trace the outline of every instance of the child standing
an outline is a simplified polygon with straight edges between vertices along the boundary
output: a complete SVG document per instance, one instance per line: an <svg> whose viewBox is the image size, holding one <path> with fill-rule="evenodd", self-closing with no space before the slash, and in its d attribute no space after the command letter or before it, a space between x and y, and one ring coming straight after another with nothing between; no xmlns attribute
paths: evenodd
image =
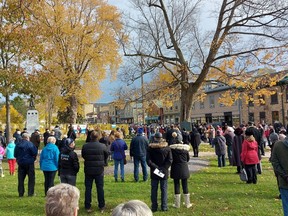
<svg viewBox="0 0 288 216"><path fill-rule="evenodd" d="M3 177L4 177L4 171L2 167L2 161L4 156L5 150L2 146L2 143L0 143L0 176Z"/></svg>
<svg viewBox="0 0 288 216"><path fill-rule="evenodd" d="M9 143L6 149L6 156L8 160L10 175L15 175L15 171L16 159L14 156L14 154L15 146L16 146L14 142L14 139L11 139L9 142Z"/></svg>

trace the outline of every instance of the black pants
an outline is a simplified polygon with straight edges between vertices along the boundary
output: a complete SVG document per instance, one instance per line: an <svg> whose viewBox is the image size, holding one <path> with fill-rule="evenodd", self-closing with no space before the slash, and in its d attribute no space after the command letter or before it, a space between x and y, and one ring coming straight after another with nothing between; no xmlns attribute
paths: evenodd
<svg viewBox="0 0 288 216"><path fill-rule="evenodd" d="M54 181L56 173L56 171L43 171L44 175L44 179L45 179L44 183L44 187L45 197L49 188L54 186Z"/></svg>
<svg viewBox="0 0 288 216"><path fill-rule="evenodd" d="M186 179L181 179L182 188L183 192L183 194L187 194L189 193L188 190L188 180ZM174 194L180 194L180 179L174 179Z"/></svg>
<svg viewBox="0 0 288 216"><path fill-rule="evenodd" d="M199 150L199 146L196 144L194 145L192 145L194 157L198 157Z"/></svg>
<svg viewBox="0 0 288 216"><path fill-rule="evenodd" d="M18 165L18 192L20 197L22 197L24 194L25 190L24 186L24 182L27 174L28 176L28 196L32 196L34 195L35 179L35 170L34 163L32 164L22 165Z"/></svg>
<svg viewBox="0 0 288 216"><path fill-rule="evenodd" d="M247 173L248 180L247 183L252 183L252 181L255 185L257 182L257 175L256 164L251 164L253 165L245 165L245 169Z"/></svg>

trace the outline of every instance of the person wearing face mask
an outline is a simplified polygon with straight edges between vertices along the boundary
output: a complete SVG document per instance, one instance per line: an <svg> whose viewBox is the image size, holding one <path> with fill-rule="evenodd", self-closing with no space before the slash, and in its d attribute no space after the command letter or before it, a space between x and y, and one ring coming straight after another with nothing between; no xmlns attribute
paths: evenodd
<svg viewBox="0 0 288 216"><path fill-rule="evenodd" d="M59 165L58 170L60 175L61 183L66 183L75 186L76 184L77 173L79 172L79 168L80 168L79 164L79 160L76 152L74 151L75 147L75 143L73 139L69 138L67 138L59 156Z"/></svg>

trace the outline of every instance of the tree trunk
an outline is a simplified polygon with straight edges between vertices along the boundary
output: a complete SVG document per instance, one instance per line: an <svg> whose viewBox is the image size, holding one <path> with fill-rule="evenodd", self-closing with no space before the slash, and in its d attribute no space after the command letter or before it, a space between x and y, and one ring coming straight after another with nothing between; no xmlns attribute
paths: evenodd
<svg viewBox="0 0 288 216"><path fill-rule="evenodd" d="M6 126L5 130L6 134L6 142L8 143L10 139L10 122L11 124L10 115L10 102L9 95L10 94L6 93L5 98L6 102L5 107L6 105Z"/></svg>
<svg viewBox="0 0 288 216"><path fill-rule="evenodd" d="M193 97L194 93L191 91L192 87L192 86L190 83L188 88L185 88L183 85L181 88L181 92L180 103L181 107L180 116L180 122L186 121L190 122L191 118L191 112Z"/></svg>
<svg viewBox="0 0 288 216"><path fill-rule="evenodd" d="M69 112L69 121L68 123L72 124L76 124L77 116L77 111L78 103L77 99L75 95L73 95L69 97L70 107L68 108Z"/></svg>

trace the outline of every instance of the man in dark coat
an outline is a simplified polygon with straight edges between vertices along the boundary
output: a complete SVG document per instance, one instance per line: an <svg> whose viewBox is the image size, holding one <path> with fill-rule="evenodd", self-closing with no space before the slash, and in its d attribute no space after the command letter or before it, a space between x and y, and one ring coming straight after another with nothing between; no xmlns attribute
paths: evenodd
<svg viewBox="0 0 288 216"><path fill-rule="evenodd" d="M149 142L147 138L143 134L143 130L142 128L138 128L137 131L137 135L131 140L130 147L130 156L133 157L134 165L134 179L137 183L139 180L139 163L141 163L142 170L143 174L143 181L147 181L148 176L147 169L146 158L147 150Z"/></svg>
<svg viewBox="0 0 288 216"><path fill-rule="evenodd" d="M35 145L31 142L29 140L29 134L25 133L22 135L22 139L19 144L17 144L15 148L14 155L18 164L18 189L19 197L23 197L24 193L24 181L27 174L28 176L28 196L33 196L34 194L35 180L35 168L34 163L36 159L37 153L37 149Z"/></svg>
<svg viewBox="0 0 288 216"><path fill-rule="evenodd" d="M199 146L201 142L201 136L199 132L196 127L193 127L192 130L189 135L190 135L190 141L193 149L193 153L194 153L193 157L198 157L199 151Z"/></svg>
<svg viewBox="0 0 288 216"><path fill-rule="evenodd" d="M38 151L40 144L41 140L40 137L40 133L38 129L37 129L31 134L30 141L36 146L37 150Z"/></svg>
<svg viewBox="0 0 288 216"><path fill-rule="evenodd" d="M47 145L47 141L48 137L52 134L50 134L50 131L47 127L43 135L43 142L45 147Z"/></svg>
<svg viewBox="0 0 288 216"><path fill-rule="evenodd" d="M104 190L104 166L107 166L108 152L105 144L99 142L100 134L98 131L93 131L90 136L91 139L89 143L84 144L82 148L82 156L84 159L85 186L85 208L88 213L92 212L91 205L92 198L91 194L93 181L95 181L97 190L98 208L103 212L105 207Z"/></svg>
<svg viewBox="0 0 288 216"><path fill-rule="evenodd" d="M167 195L167 191L168 181L167 183L168 175L168 170L171 165L172 161L172 155L171 150L168 146L168 143L163 140L162 138L162 134L158 132L154 135L154 143L150 143L147 152L147 163L150 168L151 184L151 198L152 206L151 208L153 212L157 211L158 207L157 196L158 186L160 182L161 196L161 209L162 211L166 211L168 210ZM160 177L157 173L158 169L160 173ZM161 177L161 173L165 175Z"/></svg>

